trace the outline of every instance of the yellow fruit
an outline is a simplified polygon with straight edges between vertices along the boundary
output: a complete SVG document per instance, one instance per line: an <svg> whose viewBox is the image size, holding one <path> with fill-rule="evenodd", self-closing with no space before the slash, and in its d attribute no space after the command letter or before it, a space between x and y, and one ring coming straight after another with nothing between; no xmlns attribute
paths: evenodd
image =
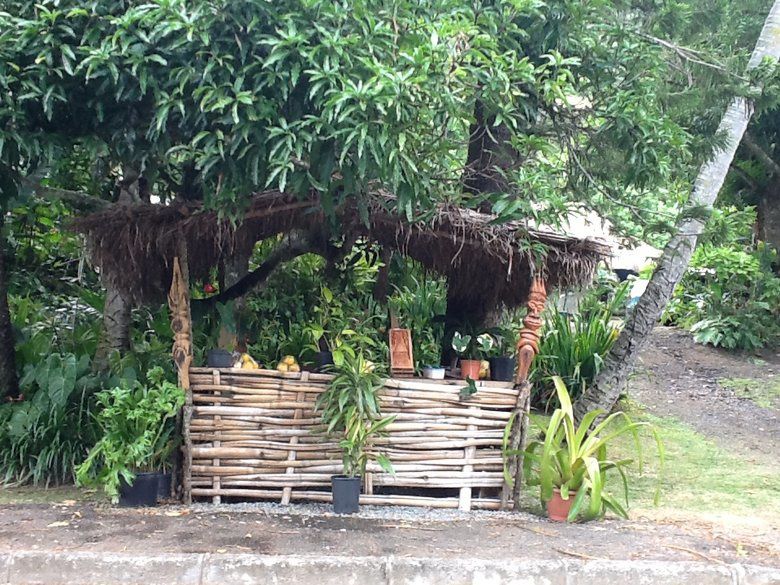
<svg viewBox="0 0 780 585"><path fill-rule="evenodd" d="M288 372L290 367L286 364L282 362L281 362L278 364L276 369L280 372Z"/></svg>
<svg viewBox="0 0 780 585"><path fill-rule="evenodd" d="M295 363L288 366L289 370L289 372L300 372L301 370L300 366L296 363Z"/></svg>
<svg viewBox="0 0 780 585"><path fill-rule="evenodd" d="M242 367L245 369L258 369L258 364L249 354L245 353L241 357Z"/></svg>
<svg viewBox="0 0 780 585"><path fill-rule="evenodd" d="M288 355L283 358L282 362L289 366L295 365L296 364L296 360L294 356Z"/></svg>

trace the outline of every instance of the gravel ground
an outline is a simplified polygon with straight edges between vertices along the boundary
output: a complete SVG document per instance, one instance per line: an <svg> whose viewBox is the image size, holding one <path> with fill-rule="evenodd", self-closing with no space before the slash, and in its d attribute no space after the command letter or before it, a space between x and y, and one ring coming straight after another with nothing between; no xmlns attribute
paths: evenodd
<svg viewBox="0 0 780 585"><path fill-rule="evenodd" d="M359 513L351 517L372 520L384 520L414 522L494 522L503 520L522 521L530 523L546 523L545 519L529 513L505 511L477 510L463 512L456 509L446 509L394 506L381 506L361 505ZM198 513L222 513L239 514L243 513L273 515L311 517L340 517L333 513L331 504L309 503L297 503L286 505L270 502L245 502L219 505L196 503L191 506L192 511Z"/></svg>
<svg viewBox="0 0 780 585"><path fill-rule="evenodd" d="M323 554L354 557L419 557L445 559L592 560L637 560L708 561L716 563L746 563L780 567L780 550L686 523L609 520L580 524L555 523L527 514L492 512L464 513L393 507L364 507L358 516L337 516L321 505L295 505L288 507L271 504L168 506L145 509L122 509L94 503L81 504L70 501L57 504L23 504L0 506L0 552L32 551L73 552L252 554L314 556Z"/></svg>

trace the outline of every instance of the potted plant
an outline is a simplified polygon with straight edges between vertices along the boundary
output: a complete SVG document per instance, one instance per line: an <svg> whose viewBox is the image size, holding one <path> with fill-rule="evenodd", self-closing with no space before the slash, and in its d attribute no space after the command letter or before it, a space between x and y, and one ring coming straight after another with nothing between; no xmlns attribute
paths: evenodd
<svg viewBox="0 0 780 585"><path fill-rule="evenodd" d="M455 332L452 341L452 348L460 357L460 365L461 375L463 379L479 380L480 376L481 358L487 354L493 346L494 340L489 334L484 333L477 336Z"/></svg>
<svg viewBox="0 0 780 585"><path fill-rule="evenodd" d="M124 382L120 386L99 392L96 398L101 409L96 417L102 434L84 462L76 468L77 482L81 485L101 485L114 502L124 506L154 506L166 478L162 472L177 444L174 425L175 416L184 403L184 392L174 384L165 380L163 369L156 366L147 373L148 385L137 381L131 385Z"/></svg>
<svg viewBox="0 0 780 585"><path fill-rule="evenodd" d="M492 336L494 343L489 352L489 365L491 379L495 381L512 381L514 377L516 362L514 355L516 340L514 333L509 329L496 329Z"/></svg>
<svg viewBox="0 0 780 585"><path fill-rule="evenodd" d="M637 432L642 426L650 429L656 441L662 466L664 458L662 444L653 426L646 422L634 422L623 412L615 412L594 425L604 412L597 409L586 414L578 427L575 423L571 400L561 377L553 377L554 384L561 407L553 412L548 425L543 431L540 439L531 441L523 453L524 475L529 485L540 486L541 501L546 507L549 519L556 521L574 521L582 512L586 519L601 517L609 510L627 519L628 489L624 468L633 462L629 459L613 461L607 457L607 448L614 439L627 433L633 434L640 459L641 472L641 448ZM605 490L610 470L615 470L622 480L625 506ZM623 419L622 427L615 425L616 419Z"/></svg>
<svg viewBox="0 0 780 585"><path fill-rule="evenodd" d="M341 307L335 302L333 293L327 286L321 286L320 293L320 304L313 309L317 318L304 329L309 341L307 348L313 352L315 366L318 371L322 371L334 363L333 354L336 332L341 332L342 328L339 322L342 315Z"/></svg>
<svg viewBox="0 0 780 585"><path fill-rule="evenodd" d="M445 376L445 367L438 365L427 365L422 368L422 373L424 378L442 380Z"/></svg>
<svg viewBox="0 0 780 585"><path fill-rule="evenodd" d="M328 387L317 399L316 410L320 412L328 435L337 438L342 452L343 474L332 476L332 491L334 511L339 514L348 514L358 512L362 478L370 457L369 442L372 437L382 433L395 417L381 417L378 392L382 385L382 379L370 361L361 353L346 347L341 356L336 358L333 368L335 375ZM376 462L386 471L392 473L392 467L386 456L377 453Z"/></svg>

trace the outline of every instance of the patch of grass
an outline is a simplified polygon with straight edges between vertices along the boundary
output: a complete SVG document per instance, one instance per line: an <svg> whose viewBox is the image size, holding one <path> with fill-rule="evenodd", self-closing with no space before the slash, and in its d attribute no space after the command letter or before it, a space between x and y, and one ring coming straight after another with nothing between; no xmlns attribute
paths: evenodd
<svg viewBox="0 0 780 585"><path fill-rule="evenodd" d="M665 468L661 477L661 489L660 508L676 511L748 517L761 517L770 521L769 515L780 523L780 466L776 464L767 465L753 460L749 454L727 451L679 420L671 417L657 417L644 412L634 403L623 406L634 420L646 420L655 426L664 444L666 454ZM645 432L641 435L645 458L644 472L641 476L635 468L629 474L629 494L632 508L652 508L654 492L659 476L659 462L655 454L655 444L650 434ZM611 458L636 457L631 438L620 436L610 454Z"/></svg>
<svg viewBox="0 0 780 585"><path fill-rule="evenodd" d="M0 505L19 504L53 504L67 502L105 501L106 499L100 491L80 489L74 486L63 486L47 488L29 485L30 486L6 487L0 487Z"/></svg>
<svg viewBox="0 0 780 585"><path fill-rule="evenodd" d="M732 390L737 397L749 399L762 408L780 408L780 379L768 378L763 379L741 378L723 378L717 381L720 386L726 389Z"/></svg>
<svg viewBox="0 0 780 585"><path fill-rule="evenodd" d="M715 516L758 520L780 526L780 464L768 464L756 460L750 452L727 451L686 424L673 417L660 417L649 414L635 403L624 401L620 406L635 422L646 421L654 425L663 443L665 454L664 468L662 473L655 442L650 432L646 430L640 433L643 461L643 473L639 473L639 463L633 438L629 435L619 437L609 445L609 457L614 460L633 459L634 463L628 471L630 514L639 512L658 517L690 517L711 518ZM607 491L622 499L622 483L617 475L610 475ZM545 425L549 417L532 414L533 426ZM538 488L526 488L524 492L532 503L538 497ZM654 497L660 476L660 499L657 507L654 503Z"/></svg>

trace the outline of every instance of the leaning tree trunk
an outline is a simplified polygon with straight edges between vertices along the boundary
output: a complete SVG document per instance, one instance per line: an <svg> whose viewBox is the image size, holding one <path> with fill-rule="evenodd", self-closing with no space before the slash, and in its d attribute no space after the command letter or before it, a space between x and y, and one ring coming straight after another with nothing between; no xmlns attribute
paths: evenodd
<svg viewBox="0 0 780 585"><path fill-rule="evenodd" d="M609 411L614 407L634 366L637 356L686 270L704 223L701 219L688 218L679 222L676 234L666 246L646 290L605 360L603 367L593 383L575 404L575 414L580 418L588 411L598 408ZM718 128L718 133L726 137L725 142L700 169L690 197L690 205L711 209L716 199L738 146L744 134L752 114L752 105L745 98L735 98L729 106ZM780 0L775 0L756 45L748 65L748 69L754 68L766 57L777 59L780 55Z"/></svg>
<svg viewBox="0 0 780 585"><path fill-rule="evenodd" d="M10 317L7 295L7 277L5 263L5 250L4 241L0 240L0 395L13 398L18 397L20 392L15 359L15 346L14 333Z"/></svg>

